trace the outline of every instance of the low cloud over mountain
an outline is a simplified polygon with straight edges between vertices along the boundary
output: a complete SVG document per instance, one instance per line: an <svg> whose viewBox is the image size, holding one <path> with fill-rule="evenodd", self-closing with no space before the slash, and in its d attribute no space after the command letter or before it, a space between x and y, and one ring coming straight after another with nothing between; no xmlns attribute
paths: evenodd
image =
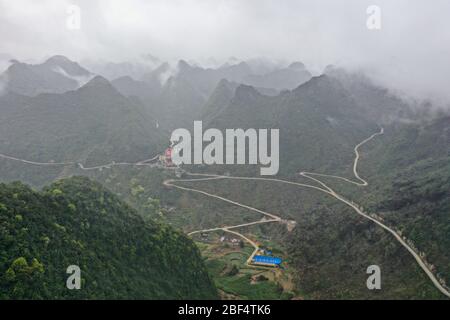
<svg viewBox="0 0 450 320"><path fill-rule="evenodd" d="M450 99L446 83L450 68L448 61L450 37L447 16L450 11L450 3L445 0L420 2L379 0L376 4L381 10L381 30L369 30L366 25L369 16L366 11L373 2L354 0L343 3L328 0L310 1L287 0L281 5L274 0L224 1L189 0L185 1L122 1L118 0L100 1L81 0L75 3L81 8L81 29L72 31L66 27L68 17L67 8L74 2L66 0L45 0L37 2L22 0L12 1L0 0L0 29L9 31L1 33L2 52L12 54L22 61L32 58L47 57L55 53L60 53L77 60L110 61L110 79L131 73L122 70L131 70L137 76L135 64L144 60L154 68L154 59L142 59L149 53L164 61L172 61L183 58L190 63L195 60L202 65L220 65L236 57L241 61L263 56L276 61L302 61L317 76L329 63L354 69L363 69L375 77L380 83L419 98L432 98L442 103L448 103ZM91 68L93 72L100 73L100 69Z"/></svg>

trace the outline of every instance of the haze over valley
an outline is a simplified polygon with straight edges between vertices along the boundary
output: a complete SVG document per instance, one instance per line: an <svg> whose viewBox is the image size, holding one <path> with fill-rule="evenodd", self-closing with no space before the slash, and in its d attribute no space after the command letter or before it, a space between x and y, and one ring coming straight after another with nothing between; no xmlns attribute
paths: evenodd
<svg viewBox="0 0 450 320"><path fill-rule="evenodd" d="M0 2L0 28L9 32L0 34L0 299L445 299L449 297L450 269L450 101L446 80L450 66L447 56L450 33L440 26L448 15L449 4L441 0L432 5L381 2L381 29L368 28L368 4L351 0L346 8L326 0L314 5L305 1L288 1L283 5L270 1L176 1L170 4L160 1L79 1L81 28L68 29L66 19L78 11L65 11L71 2L46 0L39 5L26 1ZM194 121L201 121L204 131L225 133L229 129L279 129L278 152L276 175L261 176L260 166L252 164L174 164L176 148L170 140L173 131L183 127L193 134ZM66 267L76 264L82 271L81 290L66 289ZM382 272L381 288L368 288L367 269L375 264ZM425 15L433 15L435 24L424 24ZM230 150L221 145L224 157Z"/></svg>

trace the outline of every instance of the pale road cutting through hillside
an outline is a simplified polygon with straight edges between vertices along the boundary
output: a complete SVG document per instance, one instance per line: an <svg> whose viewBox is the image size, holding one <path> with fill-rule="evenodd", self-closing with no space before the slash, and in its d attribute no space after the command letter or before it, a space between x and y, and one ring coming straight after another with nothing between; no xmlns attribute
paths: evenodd
<svg viewBox="0 0 450 320"><path fill-rule="evenodd" d="M441 293L450 298L450 293L436 278L422 258L405 242L403 238L399 235L395 231L376 219L365 213L355 204L337 193L323 182L311 176L319 176L338 179L360 186L367 186L368 182L360 177L357 171L358 162L360 158L359 149L360 147L371 140L375 137L384 133L384 128L381 128L379 132L375 133L355 146L354 149L355 157L353 167L353 172L359 183L343 177L332 175L320 174L309 172L300 172L300 175L316 182L321 185L324 189L314 186L280 179L268 178L243 177L202 174L198 174L186 172L187 175L237 180L256 180L277 182L311 188L315 189L330 195L354 209L358 214L375 223L393 235L398 242L411 254L421 268L431 280L433 284ZM184 190L200 193L221 200L267 215L274 217L272 220L260 221L256 221L250 225L254 225L263 223L276 222L282 221L280 217L246 205L241 204L231 200L196 189L177 186L172 183L176 181L183 182L191 182L195 181L206 180L206 179L192 179L166 180L163 184ZM259 249L257 244L243 235L229 229L238 228L249 224L226 227L221 227L217 228L200 230L189 233L189 235L200 232L207 232L220 230L233 233L243 238L253 245L255 249L247 261L247 265Z"/></svg>
<svg viewBox="0 0 450 320"><path fill-rule="evenodd" d="M4 159L16 161L24 163L39 166L59 166L78 165L80 169L85 170L95 170L105 168L109 168L113 166L121 166L125 165L140 166L149 165L148 162L153 161L159 157L159 154L152 158L140 161L136 163L120 162L121 163L112 162L108 164L91 167L84 167L83 163L75 162L39 162L22 159L10 156L4 154L0 154L0 158L4 158Z"/></svg>
<svg viewBox="0 0 450 320"><path fill-rule="evenodd" d="M231 230L237 228L266 223L278 222L283 221L279 216L217 195L211 194L201 190L175 185L174 182L191 182L224 179L239 180L268 181L275 182L298 186L318 190L329 195L351 207L358 214L376 224L393 235L398 242L410 253L438 290L446 296L450 298L450 293L436 278L422 258L406 243L404 239L393 230L378 220L363 212L357 205L338 194L330 187L320 180L311 176L319 176L338 179L360 186L367 186L368 182L361 178L357 171L358 162L360 158L359 147L370 141L376 136L384 133L384 127L380 131L372 135L355 146L354 149L355 157L353 165L353 173L358 181L354 181L340 176L321 174L309 172L299 172L300 175L317 183L324 188L311 185L290 181L272 178L245 177L192 173L184 171L187 175L204 177L196 179L172 179L166 180L162 183L168 187L173 187L182 190L199 193L210 197L230 203L261 214L270 218L242 224L194 231L187 235L203 232L223 231L234 234L242 238L252 245L255 249L247 260L247 264L250 263L254 255L258 252L259 248L258 244L241 233ZM153 166L153 164L147 163L157 159L159 155L152 158L133 163L117 163L113 162L109 164L87 168L80 163L76 162L65 162L61 163L51 162L36 162L0 154L0 158L6 159L39 166L55 166L78 165L81 170L92 170L124 165L143 166Z"/></svg>
<svg viewBox="0 0 450 320"><path fill-rule="evenodd" d="M230 203L234 205L242 207L246 209L260 213L271 218L267 220L261 220L253 222L231 226L220 227L208 229L204 229L195 231L188 233L188 235L192 235L198 233L203 233L222 230L222 231L231 233L237 235L245 240L251 244L254 248L254 250L245 263L250 266L250 264L254 256L259 250L259 246L252 240L248 238L244 235L238 232L230 230L231 229L265 223L276 222L281 221L281 218L273 214L240 203L229 199L200 190L179 186L172 183L176 181L183 182L190 182L223 179L223 176L214 176L212 177L196 179L182 179L176 180L170 179L163 182L164 186L173 187L182 190L194 192L198 193L217 199ZM196 175L205 176L204 174L195 174L186 172L186 174L192 175Z"/></svg>
<svg viewBox="0 0 450 320"><path fill-rule="evenodd" d="M227 176L204 174L196 174L183 171L187 174L193 176L203 176L207 178L189 179L172 179L164 181L163 184L167 186L176 188L187 191L196 192L211 197L254 211L273 218L266 220L260 220L253 222L231 226L212 228L199 230L188 233L189 236L198 233L204 233L218 231L222 231L232 233L244 239L254 247L254 250L247 260L247 264L249 266L254 256L258 251L259 247L255 242L238 232L229 230L238 228L261 224L281 221L281 218L273 214L233 201L229 199L196 189L178 186L172 183L175 182L193 182L223 179L227 178ZM319 176L326 176L341 179L360 186L365 186L369 184L359 176L357 170L357 166L360 156L358 151L359 147L369 141L376 136L384 133L384 128L381 128L381 131L372 135L355 146L354 150L355 154L355 158L353 168L353 172L355 176L360 182L355 182L345 178L334 176L319 174L315 174ZM309 185L292 182L293 184L317 189L323 192L326 192L334 196L335 195L334 191L319 180L309 177L303 173L300 174L317 182L327 189L326 190ZM258 178L234 177L228 177L229 179L253 180ZM269 181L275 181L286 183L291 183L287 181L275 179L261 178L262 180ZM314 175L313 172L309 174Z"/></svg>

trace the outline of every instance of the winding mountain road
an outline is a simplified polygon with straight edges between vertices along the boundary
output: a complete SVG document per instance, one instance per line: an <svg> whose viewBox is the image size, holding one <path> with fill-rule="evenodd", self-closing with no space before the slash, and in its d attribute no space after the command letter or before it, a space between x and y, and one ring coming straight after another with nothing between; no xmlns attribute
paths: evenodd
<svg viewBox="0 0 450 320"><path fill-rule="evenodd" d="M384 134L384 128L380 128L379 132L373 134L369 137L357 144L354 148L355 156L353 166L353 174L358 181L354 181L347 178L333 175L320 174L312 172L301 172L298 174L317 183L322 187L290 181L272 178L249 177L227 176L208 174L200 174L184 172L189 175L194 176L210 177L209 178L191 179L165 180L164 185L174 187L182 190L200 193L207 196L228 202L271 217L272 219L264 221L255 221L254 223L200 230L189 233L191 235L200 232L208 232L220 230L233 233L241 237L254 246L255 250L247 261L247 265L259 249L258 245L253 241L249 239L242 234L235 231L231 231L230 229L251 225L274 222L278 222L283 221L279 216L225 198L196 189L178 186L173 182L192 182L219 179L269 181L305 187L318 190L331 196L352 208L356 213L373 222L394 236L394 237L413 257L417 263L429 278L433 284L441 293L450 298L450 292L438 280L425 262L397 232L380 221L372 217L366 213L353 202L338 194L330 187L323 182L313 176L325 177L337 179L360 186L367 186L368 182L359 176L357 169L358 163L360 159L359 148L377 136Z"/></svg>
<svg viewBox="0 0 450 320"><path fill-rule="evenodd" d="M253 246L254 250L245 263L250 266L250 264L255 254L258 252L259 248L258 244L241 233L231 230L232 229L266 223L277 222L281 221L281 218L273 214L238 202L216 195L201 190L190 188L184 187L173 184L174 181L181 182L192 182L213 180L222 179L224 178L224 176L214 175L208 178L190 179L178 179L176 180L172 179L166 180L162 183L168 187L173 187L181 190L199 193L207 196L213 198L223 201L261 214L265 216L270 217L270 219L260 220L248 223L241 224L237 225L205 229L194 231L187 234L192 235L198 233L203 233L217 231L221 230L222 231L234 234L242 238ZM198 174L185 172L186 174L194 176L205 176L205 174Z"/></svg>
<svg viewBox="0 0 450 320"><path fill-rule="evenodd" d="M6 159L33 165L40 166L64 166L77 165L81 169L86 171L103 169L104 168L110 168L114 166L150 166L152 161L156 160L159 156L158 154L152 158L144 160L134 163L124 162L120 162L116 163L114 161L108 164L101 165L92 167L85 167L82 163L78 162L39 162L22 159L6 155L0 153L0 158Z"/></svg>
<svg viewBox="0 0 450 320"><path fill-rule="evenodd" d="M228 176L209 174L192 173L184 171L186 175L202 177L197 179L170 179L163 182L164 186L171 187L190 192L194 192L232 204L261 214L269 219L263 219L248 223L230 226L226 226L194 231L187 235L192 235L197 233L218 231L220 230L234 234L242 238L253 246L255 250L246 261L249 265L253 257L259 250L258 244L244 235L232 229L267 223L280 222L284 221L280 216L213 194L197 189L180 186L175 184L177 182L194 182L223 179L238 180L266 181L286 184L309 188L322 192L331 196L352 208L356 213L373 222L394 236L394 237L413 257L417 263L429 278L433 284L441 293L450 298L450 292L438 281L426 262L415 251L396 231L387 226L376 218L372 217L366 213L354 203L336 192L322 181L314 177L324 177L338 179L359 186L367 186L368 182L359 176L357 169L358 163L360 159L359 148L371 140L375 137L384 133L384 129L382 127L379 132L372 134L371 136L357 144L354 148L355 157L353 165L353 174L358 181L354 181L344 177L322 174L311 172L300 172L299 175L320 185L321 187L313 185L272 178ZM83 170L96 170L104 168L109 168L113 166L152 166L151 162L157 159L159 154L152 158L134 163L123 162L119 163L112 162L108 164L92 167L84 167L84 165L78 162L39 162L31 161L10 156L0 153L0 157L8 160L17 161L27 164L42 166L59 166L76 165Z"/></svg>

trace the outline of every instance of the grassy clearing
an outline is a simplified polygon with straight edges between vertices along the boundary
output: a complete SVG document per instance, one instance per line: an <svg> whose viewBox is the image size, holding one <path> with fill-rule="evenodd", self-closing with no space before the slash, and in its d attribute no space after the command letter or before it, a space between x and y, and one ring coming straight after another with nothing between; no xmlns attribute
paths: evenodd
<svg viewBox="0 0 450 320"><path fill-rule="evenodd" d="M223 293L222 297L226 299L230 297L240 299L270 300L281 299L291 299L295 294L292 289L289 270L252 268L245 264L248 257L252 252L253 248L247 245L242 248L221 243L210 243L196 242L200 249L205 260L206 267L214 280L216 287Z"/></svg>

